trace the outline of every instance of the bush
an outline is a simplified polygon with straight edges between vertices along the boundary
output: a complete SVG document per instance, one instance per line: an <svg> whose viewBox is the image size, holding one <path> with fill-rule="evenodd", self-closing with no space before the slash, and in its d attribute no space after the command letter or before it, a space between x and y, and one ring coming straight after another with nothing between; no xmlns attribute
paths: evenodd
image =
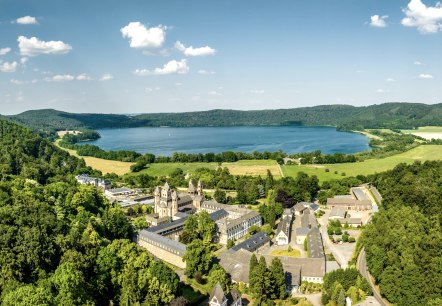
<svg viewBox="0 0 442 306"><path fill-rule="evenodd" d="M343 172L342 171L341 176L346 176L346 174L347 173Z"/></svg>
<svg viewBox="0 0 442 306"><path fill-rule="evenodd" d="M339 226L337 229L336 227L334 231L336 235L341 235L342 234L342 230Z"/></svg>
<svg viewBox="0 0 442 306"><path fill-rule="evenodd" d="M344 242L348 242L349 240L349 236L345 234L343 234L342 237L342 241Z"/></svg>
<svg viewBox="0 0 442 306"><path fill-rule="evenodd" d="M349 237L348 240L349 243L353 243L357 240L353 237Z"/></svg>
<svg viewBox="0 0 442 306"><path fill-rule="evenodd" d="M326 167L325 172L329 172L331 171L327 168Z"/></svg>
<svg viewBox="0 0 442 306"><path fill-rule="evenodd" d="M338 171L334 171L334 174L338 174Z"/></svg>

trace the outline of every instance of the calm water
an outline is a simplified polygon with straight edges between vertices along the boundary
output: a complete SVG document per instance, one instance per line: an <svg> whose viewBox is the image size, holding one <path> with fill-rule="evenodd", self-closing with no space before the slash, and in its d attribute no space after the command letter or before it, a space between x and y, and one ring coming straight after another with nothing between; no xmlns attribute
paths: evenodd
<svg viewBox="0 0 442 306"><path fill-rule="evenodd" d="M281 126L283 127L203 127L181 128L144 128L106 129L98 130L102 137L98 140L88 143L96 145L105 150L131 150L143 153L152 153L156 155L170 155L174 152L197 153L232 151L250 152L257 151L275 151L282 150L287 153L306 152L320 150L324 153L333 153L337 152L348 153L353 153L369 149L367 137L355 133L339 132L333 127L325 127Z"/></svg>

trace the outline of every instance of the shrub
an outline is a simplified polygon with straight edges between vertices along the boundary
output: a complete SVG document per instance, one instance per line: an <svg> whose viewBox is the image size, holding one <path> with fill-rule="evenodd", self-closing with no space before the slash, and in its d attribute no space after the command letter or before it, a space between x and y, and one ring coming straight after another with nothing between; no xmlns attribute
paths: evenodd
<svg viewBox="0 0 442 306"><path fill-rule="evenodd" d="M353 237L349 237L348 240L348 242L353 243L357 240Z"/></svg>
<svg viewBox="0 0 442 306"><path fill-rule="evenodd" d="M331 171L327 168L326 167L325 172L329 172Z"/></svg>
<svg viewBox="0 0 442 306"><path fill-rule="evenodd" d="M342 237L342 241L344 242L348 242L349 240L349 236L345 234L343 234Z"/></svg>

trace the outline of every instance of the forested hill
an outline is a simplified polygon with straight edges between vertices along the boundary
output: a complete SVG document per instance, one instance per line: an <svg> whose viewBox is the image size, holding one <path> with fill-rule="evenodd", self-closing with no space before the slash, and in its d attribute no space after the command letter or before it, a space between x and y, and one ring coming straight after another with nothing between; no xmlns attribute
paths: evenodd
<svg viewBox="0 0 442 306"><path fill-rule="evenodd" d="M442 104L430 105L415 103L387 103L383 104L360 107L346 105L328 105L288 109L243 111L231 110L214 110L197 112L175 113L161 113L143 114L134 116L107 114L75 114L53 110L35 110L7 117L11 120L23 124L37 131L51 131L68 129L89 128L89 129L152 126L188 127L199 126L245 126L268 125L327 125L336 126L341 129L354 130L366 128L387 128L408 129L420 126L433 125L439 125L442 120Z"/></svg>
<svg viewBox="0 0 442 306"><path fill-rule="evenodd" d="M168 305L175 296L179 295L179 279L172 269L138 247L130 240L133 236L132 227L121 208L110 204L98 189L92 186L78 185L72 175L92 171L84 165L84 160L78 159L59 149L47 140L11 122L0 120L0 306L45 305L51 306L62 305Z"/></svg>

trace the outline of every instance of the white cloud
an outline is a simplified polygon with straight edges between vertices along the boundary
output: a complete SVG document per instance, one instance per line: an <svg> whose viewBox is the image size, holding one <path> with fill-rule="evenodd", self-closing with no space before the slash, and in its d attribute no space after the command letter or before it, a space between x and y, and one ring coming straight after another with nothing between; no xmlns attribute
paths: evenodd
<svg viewBox="0 0 442 306"><path fill-rule="evenodd" d="M187 47L179 41L178 40L175 44L175 48L182 52L186 56L203 56L214 55L216 52L216 50L208 46L201 47L199 48L195 48L192 46Z"/></svg>
<svg viewBox="0 0 442 306"><path fill-rule="evenodd" d="M20 53L23 56L35 56L43 54L65 54L69 52L73 48L68 44L61 41L42 41L35 37L28 38L23 36L19 36L18 38Z"/></svg>
<svg viewBox="0 0 442 306"><path fill-rule="evenodd" d="M419 61L415 61L414 64L415 65L425 65L423 63Z"/></svg>
<svg viewBox="0 0 442 306"><path fill-rule="evenodd" d="M420 73L419 78L424 79L433 79L433 76L430 74L421 74Z"/></svg>
<svg viewBox="0 0 442 306"><path fill-rule="evenodd" d="M391 92L389 90L379 89L375 91L377 92L375 93L381 93L379 94L388 93Z"/></svg>
<svg viewBox="0 0 442 306"><path fill-rule="evenodd" d="M93 79L88 75L83 73L83 74L78 75L76 78L77 80L82 81L88 81Z"/></svg>
<svg viewBox="0 0 442 306"><path fill-rule="evenodd" d="M374 27L376 27L383 28L387 26L386 20L388 17L389 16L385 16L373 15L372 17L371 15L371 20L370 25Z"/></svg>
<svg viewBox="0 0 442 306"><path fill-rule="evenodd" d="M177 86L181 86L184 84L180 82L178 82L174 84Z"/></svg>
<svg viewBox="0 0 442 306"><path fill-rule="evenodd" d="M203 75L212 75L216 73L213 71L202 70L198 70L197 73Z"/></svg>
<svg viewBox="0 0 442 306"><path fill-rule="evenodd" d="M20 59L20 63L23 65L25 65L27 62L29 58L27 57L23 57Z"/></svg>
<svg viewBox="0 0 442 306"><path fill-rule="evenodd" d="M166 31L166 27L160 25L156 27L148 28L139 22L130 22L128 25L120 29L122 34L123 38L130 38L130 47L135 48L157 48L162 46L165 40Z"/></svg>
<svg viewBox="0 0 442 306"><path fill-rule="evenodd" d="M15 85L30 84L35 84L39 81L36 79L34 79L30 81L24 81L15 79L11 79L10 82L11 83Z"/></svg>
<svg viewBox="0 0 442 306"><path fill-rule="evenodd" d="M7 47L8 48L0 48L0 55L5 55L11 51L11 48Z"/></svg>
<svg viewBox="0 0 442 306"><path fill-rule="evenodd" d="M144 91L147 93L149 93L155 91L159 91L160 89L160 87L153 87L155 88L146 87Z"/></svg>
<svg viewBox="0 0 442 306"><path fill-rule="evenodd" d="M15 72L18 65L19 64L15 61L13 62L8 62L0 63L0 72L8 72L10 73Z"/></svg>
<svg viewBox="0 0 442 306"><path fill-rule="evenodd" d="M220 96L222 94L214 90L211 91L210 92L209 90L208 95L216 96Z"/></svg>
<svg viewBox="0 0 442 306"><path fill-rule="evenodd" d="M411 0L406 9L403 10L406 16L401 22L403 26L411 27L415 27L422 33L436 33L442 30L442 26L440 22L442 21L442 4L438 1L434 7L427 6L420 0Z"/></svg>
<svg viewBox="0 0 442 306"><path fill-rule="evenodd" d="M108 74L103 74L100 79L100 81L105 81L112 80L114 78L112 74L110 74L106 73Z"/></svg>
<svg viewBox="0 0 442 306"><path fill-rule="evenodd" d="M23 17L17 18L15 21L16 23L21 24L27 25L30 24L38 24L38 22L36 18L31 16L25 16Z"/></svg>
<svg viewBox="0 0 442 306"><path fill-rule="evenodd" d="M157 75L179 74L187 74L189 71L189 67L187 66L187 62L184 58L180 61L172 60L167 63L161 68L155 68L154 70L140 69L136 69L133 73L138 76Z"/></svg>
<svg viewBox="0 0 442 306"><path fill-rule="evenodd" d="M75 77L72 75L67 74L65 75L56 75L51 78L44 79L48 81L60 82L67 81L71 81L75 80Z"/></svg>
<svg viewBox="0 0 442 306"><path fill-rule="evenodd" d="M255 94L263 94L266 92L263 90L259 90L253 89L255 90L250 90L250 93Z"/></svg>
<svg viewBox="0 0 442 306"><path fill-rule="evenodd" d="M397 81L393 78L388 78L387 77L386 82L395 82Z"/></svg>

